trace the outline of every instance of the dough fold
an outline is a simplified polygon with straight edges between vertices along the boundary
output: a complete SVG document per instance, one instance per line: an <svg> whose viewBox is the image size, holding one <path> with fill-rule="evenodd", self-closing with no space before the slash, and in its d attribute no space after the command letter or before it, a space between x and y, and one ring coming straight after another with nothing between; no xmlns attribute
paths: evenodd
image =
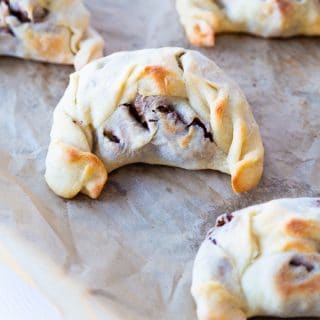
<svg viewBox="0 0 320 320"><path fill-rule="evenodd" d="M74 64L77 70L81 68L90 61L103 55L103 49L104 43L102 39L89 25L89 13L80 0L0 0L0 55L16 56L22 58L54 63L65 64Z"/></svg>
<svg viewBox="0 0 320 320"><path fill-rule="evenodd" d="M295 1L289 0L265 0L267 1L256 0L177 0L176 3L181 22L185 29L190 42L197 46L213 46L215 41L215 34L230 32L243 32L265 37L289 37L297 35L304 35L311 36L320 35L320 2L316 0Z"/></svg>
<svg viewBox="0 0 320 320"><path fill-rule="evenodd" d="M320 242L320 198L297 198L295 199L281 199L246 208L236 212L224 214L217 219L215 227L208 232L206 239L202 244L195 259L191 292L197 304L198 320L216 320L226 319L231 320L244 319L255 316L294 317L320 317L320 256L319 252Z"/></svg>
<svg viewBox="0 0 320 320"><path fill-rule="evenodd" d="M178 48L163 48L117 53L91 63L80 71L71 75L69 86L55 111L47 162L46 179L50 187L60 196L70 198L81 192L95 198L100 192L109 172L128 164L139 162L174 166L192 170L211 169L231 174L232 186L237 193L247 191L256 186L262 176L264 152L259 130L244 96L236 84L231 80L210 60L197 52Z"/></svg>

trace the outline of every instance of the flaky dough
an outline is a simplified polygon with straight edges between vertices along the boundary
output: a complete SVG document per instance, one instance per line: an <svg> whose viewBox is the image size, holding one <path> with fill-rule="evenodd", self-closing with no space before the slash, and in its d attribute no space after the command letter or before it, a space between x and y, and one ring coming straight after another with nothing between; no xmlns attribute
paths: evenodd
<svg viewBox="0 0 320 320"><path fill-rule="evenodd" d="M200 248L194 264L192 290L192 294L197 304L197 311L199 320L239 320L254 316L299 317L320 317L320 198L298 198L296 199L281 199L254 206L232 213L224 214L217 219L215 227L208 232L207 237Z"/></svg>
<svg viewBox="0 0 320 320"><path fill-rule="evenodd" d="M0 0L0 55L6 55L55 63L68 64L74 64L77 70L79 69L90 61L103 55L103 40L94 30L89 27L89 14L80 0Z"/></svg>
<svg viewBox="0 0 320 320"><path fill-rule="evenodd" d="M264 37L288 37L296 35L320 35L320 2L317 0L304 0L302 1L294 0L191 0L177 0L177 9L183 26L191 43L198 46L214 46L215 34L227 32L245 32Z"/></svg>
<svg viewBox="0 0 320 320"><path fill-rule="evenodd" d="M50 144L46 162L46 180L55 193L63 197L70 198L81 192L93 198L98 197L107 179L107 173L127 164L137 162L175 166L188 169L210 169L222 171L231 175L233 188L237 193L249 190L257 185L262 175L264 151L260 136L259 130L244 96L236 84L232 81L209 59L197 52L176 48L163 48L161 49L150 49L133 52L121 52L93 62L78 72L71 75L69 87L55 110Z"/></svg>

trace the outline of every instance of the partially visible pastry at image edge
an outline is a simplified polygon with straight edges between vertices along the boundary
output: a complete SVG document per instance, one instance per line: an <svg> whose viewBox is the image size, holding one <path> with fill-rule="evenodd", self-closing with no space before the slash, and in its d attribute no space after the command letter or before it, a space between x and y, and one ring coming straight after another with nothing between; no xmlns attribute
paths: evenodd
<svg viewBox="0 0 320 320"><path fill-rule="evenodd" d="M289 37L297 35L304 35L311 36L320 35L320 2L317 0L305 0L301 1L295 0L231 0L176 0L178 13L179 13L181 22L185 29L190 42L197 46L213 46L215 41L215 34L233 32L243 32L265 37Z"/></svg>
<svg viewBox="0 0 320 320"><path fill-rule="evenodd" d="M76 69L79 69L92 60L102 57L104 44L103 40L96 31L89 26L90 15L81 0L0 0L0 55L4 55L53 63L64 64L74 64Z"/></svg>
<svg viewBox="0 0 320 320"><path fill-rule="evenodd" d="M256 316L269 316L285 318L320 317L320 198L296 198L275 200L243 209L233 213L227 213L219 217L216 221L215 227L209 231L197 254L194 264L192 286L191 291L197 306L198 320L243 320Z"/></svg>
<svg viewBox="0 0 320 320"><path fill-rule="evenodd" d="M244 192L256 187L262 175L264 152L259 130L246 99L236 84L231 80L210 60L198 52L177 48L162 48L128 52L119 52L93 62L71 76L69 86L55 110L50 144L46 161L46 181L53 191L60 196L70 199L80 192L97 199L107 180L107 175L114 170L131 163L142 163L172 166L193 170L206 169L217 170L231 175L232 188L237 192Z"/></svg>

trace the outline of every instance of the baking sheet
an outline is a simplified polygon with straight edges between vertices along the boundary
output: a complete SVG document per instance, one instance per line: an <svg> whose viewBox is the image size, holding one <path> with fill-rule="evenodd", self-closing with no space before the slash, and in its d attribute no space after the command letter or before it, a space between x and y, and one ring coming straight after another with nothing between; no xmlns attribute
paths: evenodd
<svg viewBox="0 0 320 320"><path fill-rule="evenodd" d="M319 38L296 38L288 40L265 40L243 35L218 36L215 49L199 49L211 58L238 82L248 99L263 136L266 154L264 176L258 188L246 194L238 195L231 190L229 176L211 171L192 172L181 169L138 164L129 166L112 173L99 200L90 200L84 196L68 201L56 197L48 188L43 178L45 168L44 164L54 108L64 92L73 68L0 57L0 224L16 230L26 239L53 259L57 265L86 285L94 297L122 319L179 319L196 320L195 309L190 293L192 263L199 245L218 214L280 197L320 196L320 61ZM189 48L171 0L92 0L86 2L93 15L92 23L102 34L107 44L107 53L123 50L165 46L180 46Z"/></svg>

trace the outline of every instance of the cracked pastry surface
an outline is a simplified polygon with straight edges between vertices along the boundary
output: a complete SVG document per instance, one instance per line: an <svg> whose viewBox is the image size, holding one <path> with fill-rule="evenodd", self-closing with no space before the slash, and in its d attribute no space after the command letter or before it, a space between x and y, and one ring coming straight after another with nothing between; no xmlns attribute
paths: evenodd
<svg viewBox="0 0 320 320"><path fill-rule="evenodd" d="M94 59L102 56L104 43L102 39L89 25L89 13L80 0L0 0L0 55L5 55L54 63L67 64L74 64L77 70L79 69L90 61Z"/></svg>
<svg viewBox="0 0 320 320"><path fill-rule="evenodd" d="M264 37L288 37L296 35L307 35L309 36L320 35L320 2L316 0L214 0L177 0L177 8L181 22L185 29L188 37L191 43L198 46L214 46L215 34L229 32L245 32Z"/></svg>
<svg viewBox="0 0 320 320"><path fill-rule="evenodd" d="M55 110L50 144L46 162L46 181L54 192L63 197L70 198L81 192L93 198L98 197L107 179L108 173L127 164L139 162L173 166L189 169L212 169L230 174L233 189L237 192L243 192L249 190L257 185L262 175L264 152L259 130L244 96L236 84L228 78L224 74L212 61L197 52L178 48L162 48L117 53L91 63L80 71L71 75L69 85L63 97Z"/></svg>
<svg viewBox="0 0 320 320"><path fill-rule="evenodd" d="M281 199L246 208L236 212L222 215L217 219L215 227L209 231L197 254L194 265L192 287L191 291L197 305L198 320L227 320L244 319L254 316L299 317L320 317L320 198L297 198L295 199Z"/></svg>

